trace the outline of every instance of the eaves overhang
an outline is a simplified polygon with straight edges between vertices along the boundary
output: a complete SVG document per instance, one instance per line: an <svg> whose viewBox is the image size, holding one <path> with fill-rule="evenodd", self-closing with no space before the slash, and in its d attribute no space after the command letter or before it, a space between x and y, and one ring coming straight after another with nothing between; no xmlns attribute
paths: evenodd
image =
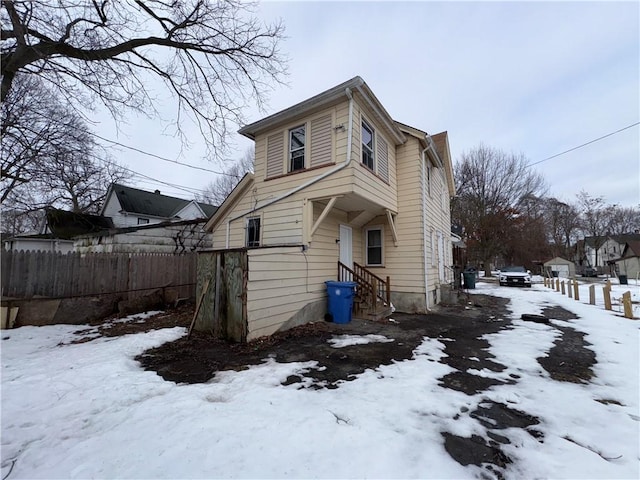
<svg viewBox="0 0 640 480"><path fill-rule="evenodd" d="M238 130L240 134L252 140L259 134L303 115L309 111L318 109L336 102L344 97L348 97L347 91L361 95L366 102L376 113L394 138L395 144L403 144L406 140L402 132L395 126L392 118L375 96L364 80L359 75L293 106L245 126Z"/></svg>

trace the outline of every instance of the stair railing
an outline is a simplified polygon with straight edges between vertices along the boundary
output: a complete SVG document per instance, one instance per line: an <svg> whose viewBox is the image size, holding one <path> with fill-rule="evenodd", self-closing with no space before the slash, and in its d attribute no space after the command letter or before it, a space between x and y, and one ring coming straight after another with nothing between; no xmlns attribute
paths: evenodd
<svg viewBox="0 0 640 480"><path fill-rule="evenodd" d="M387 307L391 307L390 294L390 277L386 276L386 281L369 270L354 262L354 268L352 269L338 261L338 281L353 281L357 283L357 289L358 295L370 301L370 306L374 309L374 313L378 313L380 305L383 302ZM359 308L359 306L354 305L354 308Z"/></svg>

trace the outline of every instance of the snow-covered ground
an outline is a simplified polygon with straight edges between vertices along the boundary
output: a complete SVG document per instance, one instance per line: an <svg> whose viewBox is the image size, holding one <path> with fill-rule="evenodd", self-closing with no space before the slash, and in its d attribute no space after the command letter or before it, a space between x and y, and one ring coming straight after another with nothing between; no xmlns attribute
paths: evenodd
<svg viewBox="0 0 640 480"><path fill-rule="evenodd" d="M453 370L439 361L444 355L444 340L427 339L414 351L414 358L369 371L335 389L299 389L300 384L280 385L290 375L300 375L316 366L315 362L279 364L270 359L247 370L222 372L207 384L177 385L141 368L133 358L145 350L185 335L185 328L173 328L71 345L77 326L26 327L2 332L1 350L2 368L2 478L478 478L481 467L460 465L445 452L442 431L465 437L486 433L476 419L464 414L490 399L540 418L536 428L545 435L542 443L521 429L509 429L510 444L501 446L513 461L505 471L506 478L640 478L639 346L640 322L603 309L600 291L598 306L588 305L588 285L581 286L581 301L576 301L537 284L530 289L507 288L479 280L474 292L509 297L514 327L485 337L496 360L509 368L499 373L482 370L473 374L503 378L517 373L519 383L499 385L473 397L438 385L438 379ZM581 319L569 322L553 320L552 325L569 325L585 334L597 356L593 379L588 385L553 381L535 359L547 354L559 332L551 325L520 321L521 313L539 313L547 305L559 305L577 314ZM337 337L332 344L338 349L352 343L393 341L380 336ZM613 286L614 298L629 289L637 302L640 286Z"/></svg>

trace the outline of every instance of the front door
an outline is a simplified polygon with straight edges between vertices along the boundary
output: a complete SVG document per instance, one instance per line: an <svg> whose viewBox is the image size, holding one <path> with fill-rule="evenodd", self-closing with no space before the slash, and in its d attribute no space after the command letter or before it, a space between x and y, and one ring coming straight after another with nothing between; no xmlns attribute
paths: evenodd
<svg viewBox="0 0 640 480"><path fill-rule="evenodd" d="M341 263L342 263L351 269L353 269L352 247L352 227L345 225L340 225L339 230L339 259Z"/></svg>

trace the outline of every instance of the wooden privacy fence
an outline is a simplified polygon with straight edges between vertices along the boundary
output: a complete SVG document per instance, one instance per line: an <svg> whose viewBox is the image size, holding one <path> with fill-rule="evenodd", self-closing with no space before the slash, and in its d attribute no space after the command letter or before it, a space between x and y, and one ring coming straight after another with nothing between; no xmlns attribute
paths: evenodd
<svg viewBox="0 0 640 480"><path fill-rule="evenodd" d="M82 256L78 253L69 253L65 254L39 251L3 251L1 257L2 296L24 299L36 297L67 298L116 294L129 300L149 294L153 290L168 287L176 289L180 297L190 298L195 296L196 265L196 253L179 254L165 254L92 253Z"/></svg>
<svg viewBox="0 0 640 480"><path fill-rule="evenodd" d="M197 301L200 307L196 314L194 327L199 331L211 332L214 336L240 342L246 341L247 333L247 295L248 269L248 258L246 249L233 249L235 250L202 251L198 252L197 271Z"/></svg>

